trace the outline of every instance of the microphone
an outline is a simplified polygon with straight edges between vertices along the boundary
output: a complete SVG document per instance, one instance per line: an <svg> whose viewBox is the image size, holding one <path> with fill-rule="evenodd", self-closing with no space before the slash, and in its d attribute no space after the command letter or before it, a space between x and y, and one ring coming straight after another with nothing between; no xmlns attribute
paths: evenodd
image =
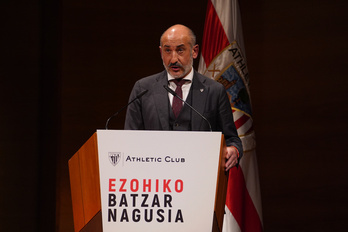
<svg viewBox="0 0 348 232"><path fill-rule="evenodd" d="M149 91L147 90L142 91L140 94L139 94L132 100L126 105L124 106L114 114L110 117L108 119L105 126L105 129L108 130L108 126L109 122L112 118L116 116L129 105L133 103L135 100L139 99L145 94Z"/></svg>
<svg viewBox="0 0 348 232"><path fill-rule="evenodd" d="M210 122L200 113L188 103L180 97L171 89L166 85L162 86L170 93L175 97L177 97L179 99L185 104L192 110L197 113L200 117L204 119L207 123L211 132L212 132L212 130Z"/></svg>

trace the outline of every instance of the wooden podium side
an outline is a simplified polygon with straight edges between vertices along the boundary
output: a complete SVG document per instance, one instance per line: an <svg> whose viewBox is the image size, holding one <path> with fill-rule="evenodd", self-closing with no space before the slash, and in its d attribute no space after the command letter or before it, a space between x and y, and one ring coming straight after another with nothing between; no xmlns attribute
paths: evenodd
<svg viewBox="0 0 348 232"><path fill-rule="evenodd" d="M69 165L70 181L73 210L74 224L75 232L81 231L92 218L97 215L101 208L100 184L99 175L98 153L97 142L97 133L94 133L80 149L74 155L69 161Z"/></svg>
<svg viewBox="0 0 348 232"><path fill-rule="evenodd" d="M99 173L98 152L97 133L94 133L87 141L74 155L69 161L69 167L71 191L75 232L97 232L102 231L101 200ZM225 160L224 156L226 148L224 137L222 135L221 140L220 157L219 162L215 200L213 225L212 232L221 232L223 223L225 204L227 189L228 176L225 170Z"/></svg>
<svg viewBox="0 0 348 232"><path fill-rule="evenodd" d="M220 151L219 164L217 178L216 194L215 197L214 216L213 227L212 232L221 232L222 230L223 221L225 209L226 196L227 192L228 176L228 172L225 171L225 160L226 146L224 137L222 134L221 139L221 144Z"/></svg>

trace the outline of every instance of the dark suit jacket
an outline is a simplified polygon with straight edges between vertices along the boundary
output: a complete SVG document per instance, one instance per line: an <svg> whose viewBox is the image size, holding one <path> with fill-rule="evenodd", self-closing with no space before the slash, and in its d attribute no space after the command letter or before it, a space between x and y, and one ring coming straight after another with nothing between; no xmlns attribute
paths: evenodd
<svg viewBox="0 0 348 232"><path fill-rule="evenodd" d="M130 100L134 99L138 94L145 90L149 91L138 100L128 106L126 117L125 126L125 130L171 130L169 122L169 106L168 91L162 86L168 85L167 72L163 72L143 78L137 81L134 86L130 96ZM238 136L234 123L233 116L229 100L227 94L223 85L196 72L194 72L192 84L190 91L192 95L192 106L209 120L213 131L220 131L224 134L227 146L235 146L239 151L241 158L243 151L241 141ZM195 113L192 113L191 124L192 131L210 131L209 127L202 117Z"/></svg>

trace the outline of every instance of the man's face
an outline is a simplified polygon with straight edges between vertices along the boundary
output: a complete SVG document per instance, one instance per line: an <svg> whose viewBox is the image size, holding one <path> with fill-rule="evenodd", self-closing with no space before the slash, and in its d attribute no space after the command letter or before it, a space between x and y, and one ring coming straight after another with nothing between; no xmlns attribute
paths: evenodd
<svg viewBox="0 0 348 232"><path fill-rule="evenodd" d="M198 44L192 47L190 44L190 38L187 33L176 30L172 30L164 34L162 38L160 49L161 55L165 69L167 70L167 72L175 78L182 78L186 76L190 71L193 63L193 59L197 57L198 53Z"/></svg>

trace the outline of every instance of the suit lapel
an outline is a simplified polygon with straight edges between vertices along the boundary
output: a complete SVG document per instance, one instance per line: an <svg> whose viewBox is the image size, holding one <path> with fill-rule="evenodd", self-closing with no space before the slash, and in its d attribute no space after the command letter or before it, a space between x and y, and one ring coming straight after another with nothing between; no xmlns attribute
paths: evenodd
<svg viewBox="0 0 348 232"><path fill-rule="evenodd" d="M158 114L159 120L161 124L162 129L164 130L168 130L170 129L169 122L169 107L168 93L166 90L163 86L168 84L167 75L166 70L159 75L159 76L154 84L154 100Z"/></svg>
<svg viewBox="0 0 348 232"><path fill-rule="evenodd" d="M161 124L162 130L170 130L169 119L169 106L168 93L162 85L168 85L167 74L165 70L161 75L159 75L154 84L154 93L153 98L158 114L159 120ZM205 111L205 104L209 93L209 89L205 84L204 86L205 79L200 77L195 71L191 88L192 99L192 105L197 111L203 115ZM199 131L203 120L201 116L194 112L192 112L192 131Z"/></svg>
<svg viewBox="0 0 348 232"><path fill-rule="evenodd" d="M205 111L205 105L208 95L209 91L208 87L204 85L205 80L204 79L199 77L195 71L192 84L192 105L197 111L203 115ZM193 112L192 115L192 131L196 131L200 130L203 119L197 113Z"/></svg>

